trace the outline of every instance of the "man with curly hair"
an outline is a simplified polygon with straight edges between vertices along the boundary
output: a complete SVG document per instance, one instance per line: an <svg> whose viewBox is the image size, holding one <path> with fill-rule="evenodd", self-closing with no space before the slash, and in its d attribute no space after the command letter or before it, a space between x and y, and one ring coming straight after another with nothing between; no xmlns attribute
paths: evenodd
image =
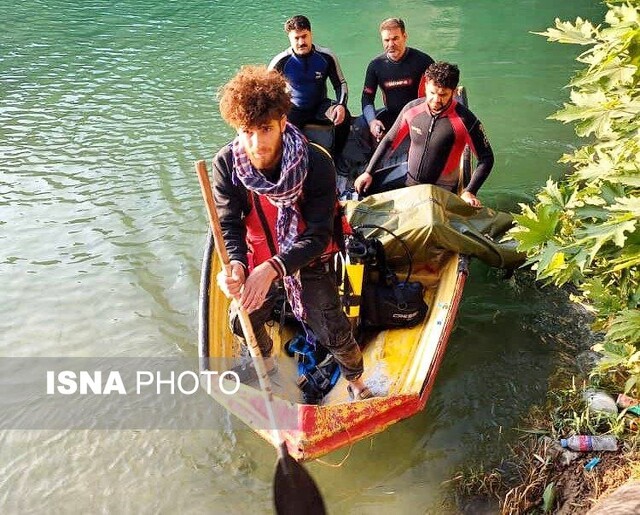
<svg viewBox="0 0 640 515"><path fill-rule="evenodd" d="M225 244L231 260L231 276L221 272L216 279L226 295L237 299L248 312L268 371L275 368L271 356L273 343L265 328L265 323L271 318L277 295L278 282L282 282L296 318L311 328L318 341L332 353L349 384L348 389L355 398L362 399L372 395L362 380L363 360L338 296L331 253L335 250L332 237L336 200L336 173L331 158L323 149L307 142L298 129L287 121L286 114L291 104L286 82L282 75L263 66L244 66L220 91L220 109L222 117L238 133L233 142L220 150L213 160L213 190ZM234 334L242 335L239 321L232 315Z"/></svg>
<svg viewBox="0 0 640 515"><path fill-rule="evenodd" d="M397 187L419 184L434 184L453 192L457 190L459 178L457 171L465 144L469 146L477 158L477 165L468 184L460 195L463 200L472 206L481 207L481 203L476 194L488 176L493 166L494 160L493 152L481 123L472 112L453 98L459 81L459 70L457 66L446 62L438 62L429 66L425 73L426 85L426 96L408 103L403 109L392 127L379 144L365 171L355 180L355 188L360 193L367 193L373 181L373 175L378 163L387 151L397 148L406 135L410 137L407 175Z"/></svg>

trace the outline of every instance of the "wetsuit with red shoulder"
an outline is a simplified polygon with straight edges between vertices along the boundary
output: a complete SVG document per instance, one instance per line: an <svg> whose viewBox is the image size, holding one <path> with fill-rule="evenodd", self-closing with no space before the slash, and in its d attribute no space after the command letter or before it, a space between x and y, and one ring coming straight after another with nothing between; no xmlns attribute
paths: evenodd
<svg viewBox="0 0 640 515"><path fill-rule="evenodd" d="M380 143L364 172L374 173L379 163L388 150L394 151L408 135L410 142L408 160L408 172L405 185L432 184L454 191L458 183L458 172L460 160L466 144L477 157L477 165L465 190L476 194L488 176L493 166L494 158L492 150L481 123L473 113L454 99L446 109L437 114L432 114L424 97L411 102L404 107L394 124Z"/></svg>

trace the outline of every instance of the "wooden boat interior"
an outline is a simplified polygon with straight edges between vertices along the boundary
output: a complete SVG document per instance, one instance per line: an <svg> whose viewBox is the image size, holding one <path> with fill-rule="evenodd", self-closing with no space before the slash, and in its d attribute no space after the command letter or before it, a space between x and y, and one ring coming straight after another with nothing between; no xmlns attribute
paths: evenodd
<svg viewBox="0 0 640 515"><path fill-rule="evenodd" d="M438 266L420 267L412 274L411 280L420 281L425 287L424 298L429 308L426 319L413 328L391 329L368 333L363 337L364 381L377 396L385 397L401 395L421 395L427 384L435 378L435 370L440 360L436 354L444 351L443 338L447 338L450 325L449 317L454 316L458 306L451 306L455 299L460 260L459 254L444 253L439 260ZM202 328L206 333L200 342L208 347L201 350L201 355L212 358L233 357L237 365L241 362L243 350L237 339L232 335L227 321L230 302L217 287L215 277L220 269L220 263L209 241L205 258L211 260L208 275L209 287L205 290L208 294L208 318ZM294 403L302 403L302 392L296 385L297 375L296 358L289 357L283 349L284 345L294 334L291 327L273 322L268 329L274 343L274 353L279 369L271 378L275 397ZM323 401L324 406L349 402L346 379L341 379ZM258 388L257 383L253 387Z"/></svg>

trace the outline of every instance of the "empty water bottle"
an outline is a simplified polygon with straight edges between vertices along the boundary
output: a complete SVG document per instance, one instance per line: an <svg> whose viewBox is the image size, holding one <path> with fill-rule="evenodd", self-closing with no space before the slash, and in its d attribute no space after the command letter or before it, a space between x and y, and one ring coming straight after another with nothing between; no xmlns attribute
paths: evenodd
<svg viewBox="0 0 640 515"><path fill-rule="evenodd" d="M616 401L617 405L621 408L627 408L633 406L639 405L639 401L636 399L631 397L624 394L619 394Z"/></svg>
<svg viewBox="0 0 640 515"><path fill-rule="evenodd" d="M565 439L561 439L560 442L563 447L576 451L582 452L593 451L617 451L617 439L611 435L575 435Z"/></svg>

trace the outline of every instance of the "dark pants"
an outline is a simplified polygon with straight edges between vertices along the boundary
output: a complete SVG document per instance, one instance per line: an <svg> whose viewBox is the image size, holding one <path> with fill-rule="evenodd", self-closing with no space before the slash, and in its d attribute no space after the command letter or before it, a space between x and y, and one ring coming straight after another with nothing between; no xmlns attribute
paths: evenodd
<svg viewBox="0 0 640 515"><path fill-rule="evenodd" d="M332 266L327 262L301 269L302 299L307 316L306 323L312 330L320 343L333 355L340 367L342 375L348 380L355 380L363 374L363 361L361 352L352 334L350 324L341 306L338 295L335 274ZM277 286L273 284L262 307L250 314L250 318L259 347L264 358L271 355L273 343L265 328L265 324L272 319L272 312L277 299ZM241 337L242 333L239 321L236 316L232 321L233 332Z"/></svg>
<svg viewBox="0 0 640 515"><path fill-rule="evenodd" d="M325 115L326 110L336 102L326 99L316 109L301 109L293 105L287 116L288 121L297 127L302 131L305 125L313 123L323 125L333 125L331 121ZM351 115L345 106L346 113L343 122L335 127L335 135L332 149L328 149L334 159L341 154L349 136L351 121Z"/></svg>

